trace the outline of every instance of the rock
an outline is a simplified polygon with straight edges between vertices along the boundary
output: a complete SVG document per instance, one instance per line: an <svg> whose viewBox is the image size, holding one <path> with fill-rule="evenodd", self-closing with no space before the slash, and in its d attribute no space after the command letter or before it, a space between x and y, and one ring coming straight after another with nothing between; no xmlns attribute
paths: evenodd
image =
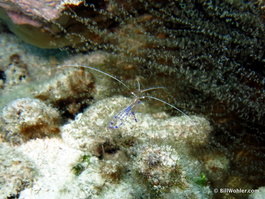
<svg viewBox="0 0 265 199"><path fill-rule="evenodd" d="M0 184L1 187L0 192L0 198L12 198L18 195L19 195L20 191L21 191L28 187L32 186L34 178L37 174L37 170L34 164L23 154L5 143L0 143Z"/></svg>
<svg viewBox="0 0 265 199"><path fill-rule="evenodd" d="M43 102L37 99L25 98L21 98L11 102L4 107L2 111L1 116L3 123L3 129L7 132L7 137L12 138L13 135L19 135L24 139L28 139L37 138L54 135L60 132L58 125L60 124L60 116L59 112L55 109L47 105Z"/></svg>
<svg viewBox="0 0 265 199"><path fill-rule="evenodd" d="M39 1L29 0L31 1L17 0L13 0L9 1L1 0L0 3L0 18L8 25L9 29L20 37L27 42L40 47L47 48L64 46L68 44L73 42L69 40L58 35L57 34L61 32L61 28L69 22L69 16L65 15L62 16L62 11L66 9L69 6L77 6L81 4L83 0L60 0L50 1L52 0ZM51 45L55 43L57 45ZM57 23L59 25L54 25Z"/></svg>

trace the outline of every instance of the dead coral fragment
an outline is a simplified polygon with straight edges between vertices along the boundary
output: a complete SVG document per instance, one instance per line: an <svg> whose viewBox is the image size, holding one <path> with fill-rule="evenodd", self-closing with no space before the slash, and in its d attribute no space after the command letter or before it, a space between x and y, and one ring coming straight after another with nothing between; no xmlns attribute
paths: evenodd
<svg viewBox="0 0 265 199"><path fill-rule="evenodd" d="M45 137L43 136L59 133L59 129L58 126L60 122L60 116L57 110L47 105L43 102L37 99L25 98L21 98L11 102L3 108L2 113L2 119L4 124L3 129L12 134L18 133L26 138L34 138Z"/></svg>

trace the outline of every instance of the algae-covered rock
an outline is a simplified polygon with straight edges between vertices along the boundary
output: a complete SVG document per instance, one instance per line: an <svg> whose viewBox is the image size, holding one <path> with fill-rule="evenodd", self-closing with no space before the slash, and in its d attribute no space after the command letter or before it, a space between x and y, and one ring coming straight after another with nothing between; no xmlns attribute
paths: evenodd
<svg viewBox="0 0 265 199"><path fill-rule="evenodd" d="M34 178L36 177L38 172L36 166L30 160L27 156L18 151L14 148L5 143L0 143L0 188L1 186L0 193L0 198L8 198L17 197L20 193L24 189L33 185Z"/></svg>
<svg viewBox="0 0 265 199"><path fill-rule="evenodd" d="M190 148L205 145L212 129L206 119L198 117L172 117L162 112L164 119L157 119L159 113L146 113L149 109L146 103L142 102L140 107L135 114L137 122L129 116L119 128L115 129L108 128L109 123L120 109L130 103L131 99L123 97L113 97L101 100L87 108L84 112L79 114L75 119L61 126L61 137L36 139L29 140L14 148L22 157L26 157L38 170L39 175L34 177L34 182L29 186L19 190L19 198L43 198L47 197L71 199L76 198L84 199L88 198L99 199L124 197L125 198L170 198L174 196L198 198L211 198L212 194L208 185L198 185L196 181L202 171L202 167L198 160L190 154ZM40 100L26 99L20 99L16 102L27 101L32 105ZM194 141L191 135L198 133L204 138L203 143L195 137ZM24 120L30 125L32 118L24 116ZM30 109L26 109L29 116L33 116ZM194 142L194 147L188 144ZM15 158L10 158L11 163ZM8 107L16 107L14 104Z"/></svg>
<svg viewBox="0 0 265 199"><path fill-rule="evenodd" d="M68 144L78 150L89 152L93 156L98 158L101 177L108 181L118 183L121 187L125 183L132 183L132 188L127 193L121 188L122 194L130 198L131 195L135 196L143 194L146 198L150 197L163 198L169 198L174 195L178 195L182 197L189 196L195 198L211 198L211 193L209 187L196 184L196 176L199 178L202 167L196 159L192 157L189 151L194 147L206 145L211 129L208 121L203 118L197 117L171 117L169 116L165 119L155 119L151 114L136 112L137 123L132 115L128 115L128 118L123 118L123 123L119 128L113 129L108 127L116 114L130 103L130 99L122 97L114 97L102 100L87 109L84 113L80 113L73 122L62 126L62 139ZM102 190L100 198L110 194L106 189L113 189L112 184L107 184L107 188ZM83 170L81 174L86 172L89 167L84 166ZM146 107L143 102L141 105L144 111ZM203 137L202 141L196 137Z"/></svg>
<svg viewBox="0 0 265 199"><path fill-rule="evenodd" d="M28 139L45 137L45 136L57 134L61 131L59 129L60 119L60 115L58 111L50 106L47 105L43 102L37 99L27 98L21 98L11 102L5 106L2 110L1 115L2 120L3 128L9 135L8 136L12 137L12 135L18 134L24 138Z"/></svg>
<svg viewBox="0 0 265 199"><path fill-rule="evenodd" d="M72 69L64 71L60 74L54 77L50 80L39 86L40 89L35 93L35 98L45 101L60 109L62 113L61 114L75 115L75 114L79 113L82 108L88 105L90 100L93 98L94 88L94 80L91 73L82 69Z"/></svg>

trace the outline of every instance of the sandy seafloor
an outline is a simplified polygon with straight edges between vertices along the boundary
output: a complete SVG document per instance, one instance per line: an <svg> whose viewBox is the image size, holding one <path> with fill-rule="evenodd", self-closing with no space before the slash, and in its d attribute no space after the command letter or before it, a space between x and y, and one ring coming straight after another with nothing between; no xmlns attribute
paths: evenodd
<svg viewBox="0 0 265 199"><path fill-rule="evenodd" d="M111 95L111 86L118 86L110 78L92 71L69 67L63 68L56 67L58 62L62 65L73 64L103 66L106 55L102 52L95 52L88 54L77 54L73 55L56 50L42 50L24 43L15 36L9 33L0 33L0 49L1 95L0 107L1 111L0 170L0 198L49 199L121 198L131 199L142 198L214 198L213 188L209 184L203 172L213 165L221 171L229 170L229 160L223 156L213 155L208 162L203 163L191 152L193 148L206 146L212 129L208 121L204 118L196 116L187 116L172 117L163 111L156 110L143 100L135 115L137 123L132 115L124 119L114 119L117 124L124 123L117 129L108 128L110 120L132 102L133 97L124 97L124 93ZM62 103L66 103L67 109L76 116L68 119L61 110ZM79 114L79 100L87 105ZM87 102L83 96L93 99ZM255 198L263 197L256 194Z"/></svg>

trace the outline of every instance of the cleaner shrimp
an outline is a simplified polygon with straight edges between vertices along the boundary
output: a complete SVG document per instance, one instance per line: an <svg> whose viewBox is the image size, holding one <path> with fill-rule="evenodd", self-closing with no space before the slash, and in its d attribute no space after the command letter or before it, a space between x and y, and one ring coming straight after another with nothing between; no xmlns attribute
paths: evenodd
<svg viewBox="0 0 265 199"><path fill-rule="evenodd" d="M159 89L165 89L165 87L153 87L141 90L141 86L140 85L139 80L137 80L138 88L137 92L132 92L130 93L134 96L130 104L116 114L110 122L109 124L109 128L112 129L116 129L120 127L124 124L126 120L129 116L133 116L135 122L137 122L138 121L135 114L135 108L136 108L141 104L141 100L148 98L161 102L169 106L177 111L189 119L196 128L198 130L197 126L196 125L192 119L183 111L175 106L159 98L153 96L147 95L143 95L143 93ZM115 80L129 90L131 89L126 85L126 84L116 77L108 73L96 68L90 66L84 65L65 65L65 66L81 68L86 68L97 72L107 76Z"/></svg>

